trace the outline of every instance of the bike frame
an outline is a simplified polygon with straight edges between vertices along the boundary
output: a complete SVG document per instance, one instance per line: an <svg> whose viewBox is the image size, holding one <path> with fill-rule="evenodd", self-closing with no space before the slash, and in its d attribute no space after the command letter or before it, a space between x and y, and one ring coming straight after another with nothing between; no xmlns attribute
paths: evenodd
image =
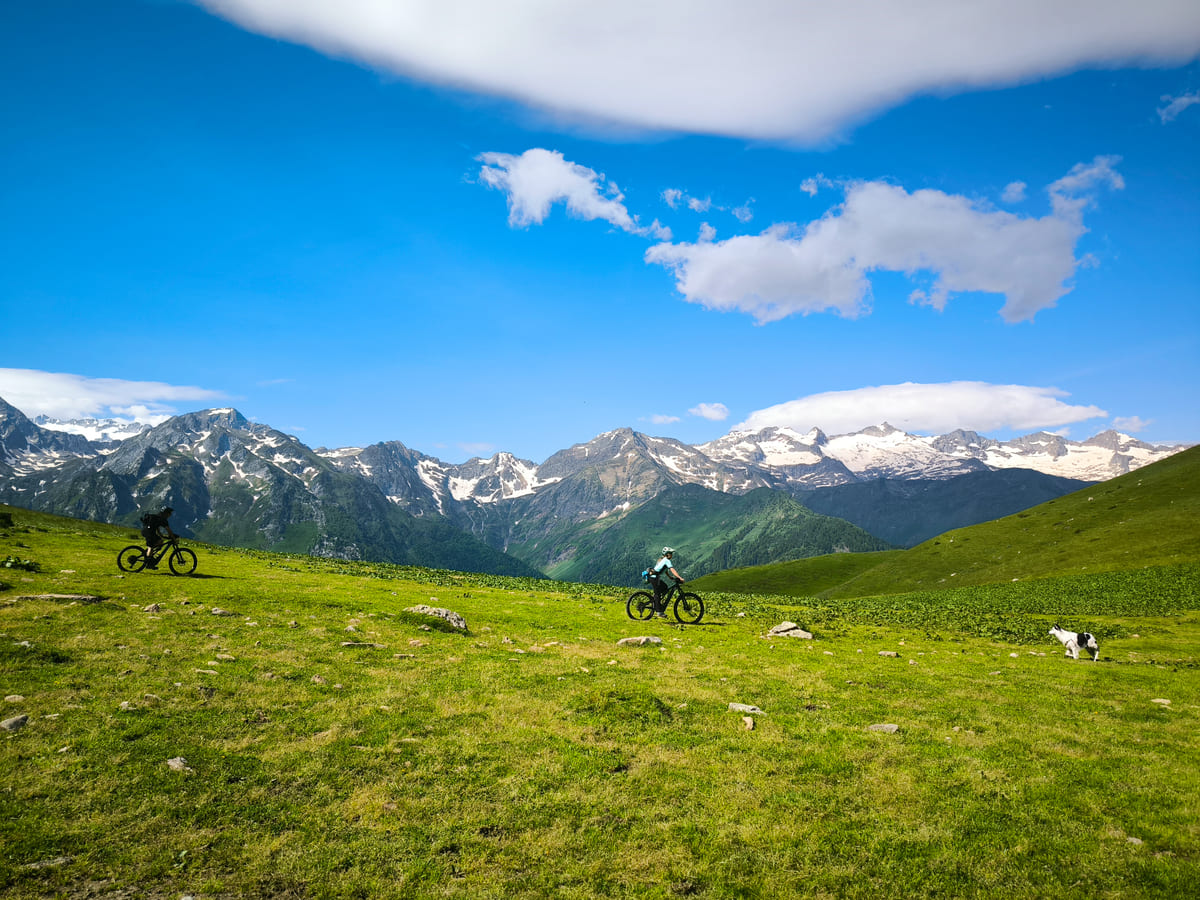
<svg viewBox="0 0 1200 900"><path fill-rule="evenodd" d="M169 551L178 548L178 536L165 539L156 547L152 548L148 546L146 552L147 563L156 563L165 557Z"/></svg>

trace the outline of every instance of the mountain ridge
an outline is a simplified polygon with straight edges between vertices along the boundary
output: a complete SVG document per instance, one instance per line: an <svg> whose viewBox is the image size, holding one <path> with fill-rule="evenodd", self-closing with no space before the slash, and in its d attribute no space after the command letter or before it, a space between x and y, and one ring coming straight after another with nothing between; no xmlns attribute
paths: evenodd
<svg viewBox="0 0 1200 900"><path fill-rule="evenodd" d="M949 506L983 518L1012 512L1012 498L1032 489L1034 502L1089 483L1018 469L1017 461L1075 472L1109 473L1134 468L1179 449L1151 446L1112 431L1080 443L1040 432L1004 443L964 430L933 438L910 435L885 423L846 436L779 428L734 432L699 446L620 427L554 453L540 464L503 452L453 465L390 440L362 447L311 449L293 436L251 421L231 407L185 413L119 441L98 442L40 427L0 400L0 497L16 504L107 521L132 521L138 508L170 500L180 520L197 535L218 542L350 558L383 553L391 561L412 562L409 545L425 547L440 567L454 568L430 542L435 531L450 545L457 541L443 527L479 543L462 545L465 553L488 557L479 547L502 554L487 564L561 573L620 571L614 558L579 561L580 552L612 553L614 529L641 529L639 510L666 492L687 487L706 492L696 509L720 509L719 495L744 496L765 488L798 501L815 513L856 525L889 544L911 545L933 528L972 523L944 515ZM745 533L784 557L790 552L744 522L726 522L730 532L698 537L692 565L707 570L720 555L698 549ZM873 493L900 500L865 513L859 498ZM757 558L758 548L738 545L739 558ZM649 544L681 543L666 533ZM900 527L917 507L920 521Z"/></svg>

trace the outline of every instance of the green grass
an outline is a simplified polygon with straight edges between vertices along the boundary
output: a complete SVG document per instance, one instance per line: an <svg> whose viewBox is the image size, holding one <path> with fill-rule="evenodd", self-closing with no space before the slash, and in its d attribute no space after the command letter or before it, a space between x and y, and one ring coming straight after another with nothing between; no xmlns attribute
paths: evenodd
<svg viewBox="0 0 1200 900"><path fill-rule="evenodd" d="M1200 562L1200 446L1131 473L1001 519L945 533L907 551L865 554L838 554L788 563L731 570L697 580L696 588L745 593L773 593L794 596L818 595L841 599L999 584L1074 575L1086 575Z"/></svg>
<svg viewBox="0 0 1200 900"><path fill-rule="evenodd" d="M694 580L690 583L698 591L730 592L798 597L812 597L836 587L894 557L902 556L905 551L894 550L868 553L837 553L781 563L724 570Z"/></svg>
<svg viewBox="0 0 1200 900"><path fill-rule="evenodd" d="M704 626L630 622L617 589L275 555L198 545L198 577L118 573L115 553L136 536L121 529L11 510L12 525L0 525L0 555L27 567L0 568L0 693L0 719L26 713L28 726L0 736L0 890L4 897L662 897L1187 897L1200 877L1199 598L1195 568L1183 565L844 601L713 593ZM1044 630L1055 616L1101 635L1102 663L1071 662ZM451 633L403 611L419 602L455 609L469 622L468 634ZM762 638L782 618L809 619L814 641ZM620 637L660 635L662 647L618 647ZM752 731L729 702L759 706ZM29 597L98 594L99 602ZM875 723L896 723L895 735L868 731ZM173 757L185 757L191 773L167 768Z"/></svg>

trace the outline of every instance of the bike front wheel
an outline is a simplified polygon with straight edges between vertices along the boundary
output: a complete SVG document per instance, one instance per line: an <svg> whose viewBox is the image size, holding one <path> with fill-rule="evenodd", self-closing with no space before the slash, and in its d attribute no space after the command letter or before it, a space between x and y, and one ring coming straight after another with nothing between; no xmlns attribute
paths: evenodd
<svg viewBox="0 0 1200 900"><path fill-rule="evenodd" d="M636 620L648 620L653 616L654 612L653 596L649 592L640 591L630 596L627 602L626 607L629 618Z"/></svg>
<svg viewBox="0 0 1200 900"><path fill-rule="evenodd" d="M173 574L178 575L188 575L194 572L198 562L196 554L192 550L185 548L178 548L173 551L168 560L169 566Z"/></svg>
<svg viewBox="0 0 1200 900"><path fill-rule="evenodd" d="M146 563L146 553L143 547L136 545L132 545L123 549L118 555L117 562L120 570L126 572L138 572L142 570Z"/></svg>
<svg viewBox="0 0 1200 900"><path fill-rule="evenodd" d="M704 603L698 595L693 593L681 593L677 598L674 604L674 615L679 622L687 624L698 624L702 618L704 613Z"/></svg>

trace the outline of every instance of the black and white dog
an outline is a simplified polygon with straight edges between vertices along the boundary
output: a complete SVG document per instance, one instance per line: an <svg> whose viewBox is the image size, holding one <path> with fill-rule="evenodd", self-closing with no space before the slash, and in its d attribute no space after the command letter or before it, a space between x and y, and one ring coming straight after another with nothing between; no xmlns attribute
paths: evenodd
<svg viewBox="0 0 1200 900"><path fill-rule="evenodd" d="M1098 661L1098 643L1093 635L1087 632L1079 633L1063 630L1056 624L1047 632L1058 639L1066 648L1065 654L1078 661L1080 648L1087 649L1092 655L1093 662Z"/></svg>

